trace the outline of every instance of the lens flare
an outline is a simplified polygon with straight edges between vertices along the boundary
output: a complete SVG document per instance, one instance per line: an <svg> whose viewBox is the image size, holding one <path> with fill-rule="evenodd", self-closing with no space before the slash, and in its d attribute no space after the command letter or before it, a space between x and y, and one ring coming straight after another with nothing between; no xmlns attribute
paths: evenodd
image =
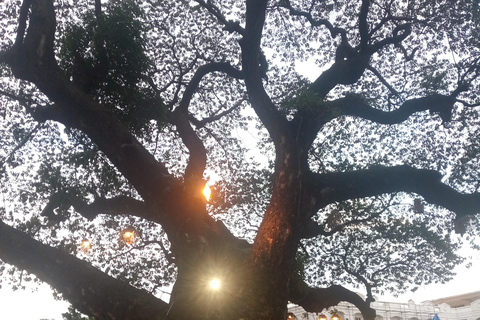
<svg viewBox="0 0 480 320"><path fill-rule="evenodd" d="M203 195L204 195L206 200L209 201L211 197L211 192L212 194L210 187L206 184L203 190Z"/></svg>
<svg viewBox="0 0 480 320"><path fill-rule="evenodd" d="M220 281L217 279L213 279L210 283L210 288L214 290L218 290L220 287Z"/></svg>

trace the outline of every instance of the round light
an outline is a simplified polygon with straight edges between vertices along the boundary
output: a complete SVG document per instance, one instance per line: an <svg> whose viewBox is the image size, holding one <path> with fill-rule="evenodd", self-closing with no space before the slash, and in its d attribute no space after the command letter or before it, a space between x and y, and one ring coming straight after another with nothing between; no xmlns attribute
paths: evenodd
<svg viewBox="0 0 480 320"><path fill-rule="evenodd" d="M122 237L124 242L128 245L132 245L137 242L137 241L139 238L139 234L134 228L130 226L123 230L122 229L121 236Z"/></svg>
<svg viewBox="0 0 480 320"><path fill-rule="evenodd" d="M87 239L83 239L80 246L82 251L86 254L90 252L91 248L91 244L89 240Z"/></svg>
<svg viewBox="0 0 480 320"><path fill-rule="evenodd" d="M217 279L213 279L210 283L210 288L214 290L218 290L220 287L220 281Z"/></svg>

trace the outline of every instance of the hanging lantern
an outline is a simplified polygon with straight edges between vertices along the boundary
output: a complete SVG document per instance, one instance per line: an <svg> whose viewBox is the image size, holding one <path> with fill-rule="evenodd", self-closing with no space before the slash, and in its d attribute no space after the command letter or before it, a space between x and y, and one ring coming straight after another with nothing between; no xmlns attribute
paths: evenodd
<svg viewBox="0 0 480 320"><path fill-rule="evenodd" d="M85 238L81 241L81 242L80 246L82 251L86 254L90 253L91 248L91 244L89 240Z"/></svg>
<svg viewBox="0 0 480 320"><path fill-rule="evenodd" d="M293 313L289 312L287 315L287 320L294 320L295 319L295 315Z"/></svg>
<svg viewBox="0 0 480 320"><path fill-rule="evenodd" d="M208 201L210 200L212 191L211 190L209 186L207 185L209 184L205 184L205 186L202 191L204 196L207 202Z"/></svg>
<svg viewBox="0 0 480 320"><path fill-rule="evenodd" d="M327 318L324 314L320 314L318 318L318 320L327 320Z"/></svg>
<svg viewBox="0 0 480 320"><path fill-rule="evenodd" d="M131 245L135 243L138 239L139 238L139 234L134 228L130 226L123 230L122 231L121 235L123 239L123 240L127 245Z"/></svg>
<svg viewBox="0 0 480 320"><path fill-rule="evenodd" d="M334 313L331 319L332 320L341 320L341 318L335 313Z"/></svg>

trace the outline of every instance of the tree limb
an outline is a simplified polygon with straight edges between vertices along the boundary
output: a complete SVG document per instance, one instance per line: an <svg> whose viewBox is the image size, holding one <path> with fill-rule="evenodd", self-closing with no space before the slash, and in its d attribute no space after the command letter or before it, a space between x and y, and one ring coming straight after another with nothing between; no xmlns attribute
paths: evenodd
<svg viewBox="0 0 480 320"><path fill-rule="evenodd" d="M266 128L269 132L274 142L277 143L281 138L281 131L290 126L285 118L280 114L271 100L264 87L262 81L262 74L259 59L261 53L260 46L263 28L265 21L266 9L268 1L262 0L260 1L247 1L246 20L245 35L241 41L242 53L242 63L247 90L252 106Z"/></svg>
<svg viewBox="0 0 480 320"><path fill-rule="evenodd" d="M158 220L155 217L144 202L127 196L119 196L112 198L101 198L95 199L92 203L88 204L77 198L75 200L72 204L75 210L86 218L91 220L100 214L117 215L128 215L146 219L152 221Z"/></svg>
<svg viewBox="0 0 480 320"><path fill-rule="evenodd" d="M369 304L365 301L357 294L339 285L334 285L327 288L312 288L300 280L294 279L290 286L290 291L289 300L294 303L304 308L308 312L322 312L322 310L337 305L342 301L346 301L355 305L361 312L365 320L374 320L376 315L375 310L371 308Z"/></svg>
<svg viewBox="0 0 480 320"><path fill-rule="evenodd" d="M451 120L451 112L456 101L455 97L436 94L424 97L409 99L402 103L398 109L389 112L380 110L372 107L361 96L355 95L349 95L345 97L328 103L334 109L340 110L343 115L357 116L380 124L393 124L400 123L408 119L408 117L415 113L428 110L433 113L438 113L444 122L447 122Z"/></svg>
<svg viewBox="0 0 480 320"><path fill-rule="evenodd" d="M179 105L180 108L184 109L188 108L191 100L199 84L205 75L214 72L223 72L232 77L236 79L243 79L243 73L239 70L230 65L230 63L224 62L213 62L201 66L197 69L194 75L186 87Z"/></svg>
<svg viewBox="0 0 480 320"><path fill-rule="evenodd" d="M20 45L23 41L23 40L27 26L28 13L31 5L32 4L32 0L24 0L21 5L20 10L18 26L15 43L15 45Z"/></svg>
<svg viewBox="0 0 480 320"><path fill-rule="evenodd" d="M39 0L32 4L31 15L24 43L18 43L13 51L15 59L9 59L8 63L15 76L32 82L53 101L53 105L37 106L32 115L37 121L53 120L78 129L87 134L90 138L107 156L112 162L135 187L145 200L152 197L156 200L166 193L157 188L171 187L173 180L165 166L157 161L117 119L101 105L94 101L75 86L64 74L57 64L53 53L53 39L55 28L55 15L53 5L50 0ZM40 39L51 38L52 43L44 42Z"/></svg>
<svg viewBox="0 0 480 320"><path fill-rule="evenodd" d="M202 142L189 122L189 116L188 109L190 102L200 83L204 76L213 72L223 72L232 77L239 79L243 77L242 71L236 69L226 62L215 62L200 66L196 71L194 75L188 84L184 92L178 108L171 113L170 119L171 123L175 125L183 142L190 153L188 163L185 172L185 180L195 180L202 179L206 164L206 150Z"/></svg>
<svg viewBox="0 0 480 320"><path fill-rule="evenodd" d="M21 269L32 273L41 280L49 284L70 301L75 308L88 315L104 319L143 319L147 320L164 319L169 305L143 290L137 289L121 281L107 275L83 261L62 251L43 244L31 238L27 235L7 225L0 221L0 259Z"/></svg>
<svg viewBox="0 0 480 320"><path fill-rule="evenodd" d="M369 52L365 51L359 52L353 50L349 56L338 60L328 69L326 70L310 85L309 90L318 94L323 100L332 89L339 84L346 84L344 85L352 84L358 81L363 74L368 65L371 56ZM345 41L343 45L349 45ZM337 53L339 50L341 45L337 49ZM356 49L350 48L354 50Z"/></svg>
<svg viewBox="0 0 480 320"><path fill-rule="evenodd" d="M370 46L369 50L372 54L380 50L384 47L390 44L395 44L393 45L399 44L408 37L411 33L411 23L406 23L404 24L398 25L393 31L393 35L382 40Z"/></svg>
<svg viewBox="0 0 480 320"><path fill-rule="evenodd" d="M236 32L241 35L243 35L245 30L241 27L239 23L231 20L227 20L227 18L223 15L218 7L214 5L211 1L195 0L199 4L206 9L214 16L225 26L225 30L231 33Z"/></svg>
<svg viewBox="0 0 480 320"><path fill-rule="evenodd" d="M202 140L200 139L195 131L190 124L188 116L188 110L179 107L171 113L169 119L171 123L175 125L178 132L182 140L182 141L189 151L189 157L186 169L185 170L184 180L189 181L196 185L199 179L202 179L206 164L207 159L206 150Z"/></svg>
<svg viewBox="0 0 480 320"><path fill-rule="evenodd" d="M476 214L480 212L480 193L463 194L441 182L441 176L439 172L431 170L421 169L416 169L406 166L396 166L392 167L378 167L364 170L360 170L349 172L343 172L319 174L312 173L312 184L317 202L318 209L334 202L357 198L361 198L383 194L403 191L416 193L422 196L427 202L439 205L454 212L458 218Z"/></svg>
<svg viewBox="0 0 480 320"><path fill-rule="evenodd" d="M200 120L196 119L193 115L189 114L189 119L197 128L201 128L205 126L207 124L215 121L220 119L225 116L231 113L236 109L238 109L241 105L241 104L245 102L246 98L245 98L238 101L228 109L218 113L215 112L214 114L206 118L204 118Z"/></svg>
<svg viewBox="0 0 480 320"><path fill-rule="evenodd" d="M392 93L395 95L399 96L399 92L391 85L386 80L377 69L370 65L368 65L367 68L370 71L379 79L381 83L387 87L390 91Z"/></svg>
<svg viewBox="0 0 480 320"><path fill-rule="evenodd" d="M368 25L366 21L370 1L366 0L362 2L360 18L360 26L361 42L359 47L351 48L347 48L349 53L336 60L334 64L320 75L310 86L310 90L318 94L323 98L338 84L352 84L358 81L363 74L368 65L371 56L386 46L391 44L398 45L410 35L411 31L411 24L407 23L399 25L393 30L393 36L385 38L373 44L369 45L370 37L368 30ZM349 46L348 41L345 37L337 48L337 54L345 46Z"/></svg>
<svg viewBox="0 0 480 320"><path fill-rule="evenodd" d="M327 28L330 32L332 38L334 38L339 34L341 35L342 41L346 41L346 30L342 28L334 27L328 20L324 19L314 19L310 12L306 12L294 9L291 4L289 0L285 0L279 5L289 10L290 14L296 16L300 16L306 18L312 26L318 27L319 26L323 26Z"/></svg>
<svg viewBox="0 0 480 320"><path fill-rule="evenodd" d="M438 114L443 122L450 122L454 105L457 100L454 95L445 95L435 94L420 98L415 98L404 101L398 108L392 111L385 111L377 109L371 106L362 96L354 94L347 94L345 97L331 101L320 103L322 97L318 97L319 102L317 107L297 113L294 123L302 121L302 129L305 134L307 144L311 143L317 135L319 129L327 122L339 116L344 115L359 117L380 124L395 124L400 123L406 120L415 113L428 110L432 113Z"/></svg>
<svg viewBox="0 0 480 320"><path fill-rule="evenodd" d="M360 50L364 50L367 49L367 46L370 39L369 31L368 28L369 28L367 19L370 6L370 0L362 0L361 11L360 9L359 18L359 31L361 40L360 43Z"/></svg>
<svg viewBox="0 0 480 320"><path fill-rule="evenodd" d="M126 179L131 183L147 205L155 210L155 221L159 222L167 233L172 244L172 251L189 248L191 251L200 252L200 248L207 242L225 243L226 235L220 232L215 221L206 211L206 204L200 190L186 188L183 182L170 174L164 164L158 161L118 119L112 112L79 89L64 73L57 64L53 50L53 39L55 28L55 14L52 0L36 0L32 7L25 41L12 50L14 58L7 61L15 77L33 82L52 102L51 106L37 106L32 114L37 121L53 120L82 131L91 139ZM198 161L199 165L194 172L202 172L202 161ZM179 117L188 124L188 117ZM206 240L193 243L192 239ZM234 237L230 233L226 236ZM50 43L51 47L45 48Z"/></svg>
<svg viewBox="0 0 480 320"><path fill-rule="evenodd" d="M0 158L0 167L2 167L8 162L12 159L16 152L24 146L29 141L32 136L34 136L43 125L42 123L38 123L22 140L10 151L8 155L3 158L4 159Z"/></svg>

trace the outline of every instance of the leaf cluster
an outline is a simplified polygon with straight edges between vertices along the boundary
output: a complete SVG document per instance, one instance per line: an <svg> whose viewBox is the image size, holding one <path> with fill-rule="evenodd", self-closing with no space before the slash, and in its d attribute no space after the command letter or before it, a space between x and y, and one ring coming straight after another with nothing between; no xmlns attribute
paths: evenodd
<svg viewBox="0 0 480 320"><path fill-rule="evenodd" d="M149 84L149 75L153 69L152 61L145 52L146 46L146 32L143 21L144 15L143 11L136 1L114 1L107 4L103 13L96 15L91 11L84 13L80 21L67 24L60 40L59 58L60 64L71 79L76 83L87 93L105 105L135 132L139 133L141 129L145 129L150 120L155 120L160 124L165 121L165 107L159 95Z"/></svg>

